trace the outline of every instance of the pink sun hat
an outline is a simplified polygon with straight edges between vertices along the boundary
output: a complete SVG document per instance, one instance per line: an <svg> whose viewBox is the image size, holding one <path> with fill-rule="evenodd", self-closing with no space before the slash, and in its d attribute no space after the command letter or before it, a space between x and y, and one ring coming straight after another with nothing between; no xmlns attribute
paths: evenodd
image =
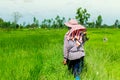
<svg viewBox="0 0 120 80"><path fill-rule="evenodd" d="M76 25L78 25L78 23L75 19L71 19L70 21L65 23L65 24L67 27L71 27L71 28L75 26Z"/></svg>
<svg viewBox="0 0 120 80"><path fill-rule="evenodd" d="M71 28L71 31L77 30L84 31L87 29L83 26L79 24L78 24L77 20L73 19L69 20L71 21L65 23L66 26Z"/></svg>

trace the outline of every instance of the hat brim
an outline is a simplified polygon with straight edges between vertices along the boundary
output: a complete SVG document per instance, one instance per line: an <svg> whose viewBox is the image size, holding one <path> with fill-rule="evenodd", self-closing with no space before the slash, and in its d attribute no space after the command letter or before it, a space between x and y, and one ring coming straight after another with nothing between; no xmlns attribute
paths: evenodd
<svg viewBox="0 0 120 80"><path fill-rule="evenodd" d="M72 25L67 22L63 24L67 25L66 26L71 28L75 25Z"/></svg>
<svg viewBox="0 0 120 80"><path fill-rule="evenodd" d="M70 23L66 22L65 24L66 26L74 29L75 30L79 29L81 30L85 30L87 29L83 26L78 24L76 25L71 25Z"/></svg>
<svg viewBox="0 0 120 80"><path fill-rule="evenodd" d="M74 28L73 26L74 30L85 30L87 29L83 26L78 24L77 26L76 24Z"/></svg>
<svg viewBox="0 0 120 80"><path fill-rule="evenodd" d="M74 25L70 31L70 34L76 30L85 31L86 31L86 28L84 26L80 25Z"/></svg>

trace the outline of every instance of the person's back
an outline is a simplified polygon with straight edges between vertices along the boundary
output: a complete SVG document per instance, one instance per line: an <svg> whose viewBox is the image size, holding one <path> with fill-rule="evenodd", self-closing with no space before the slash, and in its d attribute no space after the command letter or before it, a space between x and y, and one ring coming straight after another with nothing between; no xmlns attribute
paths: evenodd
<svg viewBox="0 0 120 80"><path fill-rule="evenodd" d="M85 52L83 46L85 42L87 39L85 40L86 35L85 30L86 32L86 28L78 24L76 20L71 20L67 23L64 24L70 28L70 30L65 34L64 41L64 64L67 64L68 68L68 70L71 70L72 68L72 72L77 79L79 75L82 70L82 68L84 64L84 60Z"/></svg>
<svg viewBox="0 0 120 80"><path fill-rule="evenodd" d="M73 39L67 40L67 38L65 38L64 46L65 45L66 45L64 49L65 50L68 50L63 52L67 52L69 55L63 57L67 57L69 60L73 60L83 57L81 56L85 56L83 45L82 41L79 46L80 39L78 40L71 40ZM78 41L78 45L77 43ZM65 49L65 48L66 48L67 49Z"/></svg>

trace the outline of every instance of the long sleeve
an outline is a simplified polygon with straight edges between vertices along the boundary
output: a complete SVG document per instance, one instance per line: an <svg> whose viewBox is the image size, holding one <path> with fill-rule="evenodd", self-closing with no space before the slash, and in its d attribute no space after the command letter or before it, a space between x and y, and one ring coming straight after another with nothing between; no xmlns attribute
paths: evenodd
<svg viewBox="0 0 120 80"><path fill-rule="evenodd" d="M66 37L64 37L64 58L67 59L68 57L68 42Z"/></svg>

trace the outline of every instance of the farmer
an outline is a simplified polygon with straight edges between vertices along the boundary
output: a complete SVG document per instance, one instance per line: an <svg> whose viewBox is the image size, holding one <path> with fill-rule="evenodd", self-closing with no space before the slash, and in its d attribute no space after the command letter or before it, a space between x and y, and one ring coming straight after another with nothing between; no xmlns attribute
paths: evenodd
<svg viewBox="0 0 120 80"><path fill-rule="evenodd" d="M79 74L81 73L84 63L84 58L85 54L83 46L84 43L87 39L86 34L85 30L86 32L86 28L81 25L79 25L77 21L75 19L71 19L70 21L65 23L66 27L67 26L69 30L65 35L64 40L64 60L63 62L65 66L67 63L68 69L69 70L71 71L72 69L72 72L76 80L80 80Z"/></svg>

